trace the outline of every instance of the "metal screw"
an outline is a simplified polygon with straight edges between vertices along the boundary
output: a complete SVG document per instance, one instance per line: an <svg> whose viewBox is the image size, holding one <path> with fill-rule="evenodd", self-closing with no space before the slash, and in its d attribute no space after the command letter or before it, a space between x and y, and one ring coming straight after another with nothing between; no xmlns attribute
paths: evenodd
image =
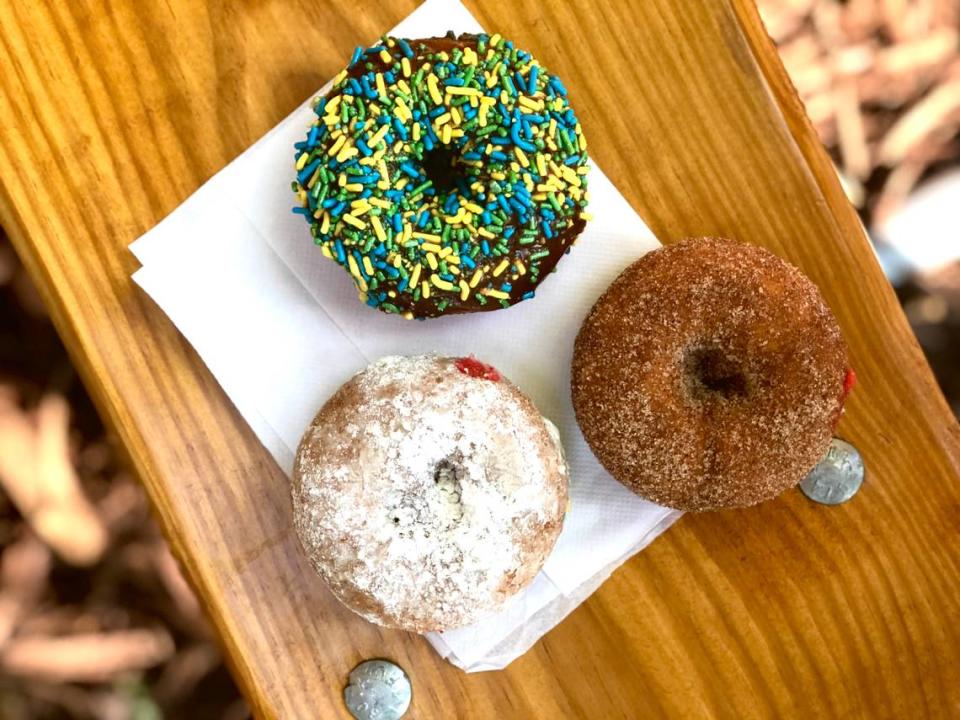
<svg viewBox="0 0 960 720"><path fill-rule="evenodd" d="M803 493L810 499L821 504L834 505L844 503L855 495L863 483L865 472L862 458L854 446L840 438L833 438L830 446L824 456L799 485Z"/></svg>
<svg viewBox="0 0 960 720"><path fill-rule="evenodd" d="M407 711L411 702L412 690L409 679L400 666L385 660L369 660L359 664L349 673L349 683L344 690L344 699L349 712L358 720L399 720Z"/></svg>

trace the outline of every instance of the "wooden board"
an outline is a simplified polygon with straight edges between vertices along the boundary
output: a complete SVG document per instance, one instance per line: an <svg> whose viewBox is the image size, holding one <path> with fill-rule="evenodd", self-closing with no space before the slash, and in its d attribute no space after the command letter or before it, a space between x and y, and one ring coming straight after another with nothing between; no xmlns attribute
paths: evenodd
<svg viewBox="0 0 960 720"><path fill-rule="evenodd" d="M529 653L502 672L466 675L441 661L420 637L375 628L342 609L308 569L289 530L290 511L285 480L186 342L128 278L137 266L125 248L337 72L353 45L369 43L415 7L412 2L281 0L236 3L36 0L0 4L0 218L37 281L87 383L124 444L153 502L157 515L215 623L236 674L259 717L345 717L340 691L350 667L371 655L393 657L413 676L415 718L812 717L944 717L960 715L960 434L749 0L657 0L568 3L557 0L470 0L469 5L484 25L512 37L562 76L573 95L595 158L664 243L692 234L722 234L765 245L799 265L820 285L840 319L861 381L838 432L860 446L868 467L868 482L853 502L835 509L811 504L796 491L754 510L687 517L606 583L600 591Z"/></svg>

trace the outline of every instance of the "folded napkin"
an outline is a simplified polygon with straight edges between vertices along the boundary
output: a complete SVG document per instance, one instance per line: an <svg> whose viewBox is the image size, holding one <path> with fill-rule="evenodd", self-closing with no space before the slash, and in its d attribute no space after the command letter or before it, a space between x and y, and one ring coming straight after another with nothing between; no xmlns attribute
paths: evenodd
<svg viewBox="0 0 960 720"><path fill-rule="evenodd" d="M537 297L506 310L448 317L419 322L382 314L360 303L349 275L315 248L303 217L292 214L293 144L302 138L313 117L309 100L192 195L174 212L130 246L142 266L132 277L161 307L198 352L266 448L289 476L300 436L320 406L350 376L383 355L433 352L457 356L473 355L494 365L532 397L540 410L558 426L570 462L572 507L557 545L532 585L513 599L503 611L470 627L425 636L446 659L467 671L500 669L524 652L584 600L621 564L669 526L680 514L640 499L611 478L593 457L575 422L569 390L569 372L573 341L582 320L598 296L626 265L659 243L597 166L589 174L592 220L568 256L538 289ZM480 32L482 28L458 0L428 0L390 32L411 38L441 35L447 31Z"/></svg>

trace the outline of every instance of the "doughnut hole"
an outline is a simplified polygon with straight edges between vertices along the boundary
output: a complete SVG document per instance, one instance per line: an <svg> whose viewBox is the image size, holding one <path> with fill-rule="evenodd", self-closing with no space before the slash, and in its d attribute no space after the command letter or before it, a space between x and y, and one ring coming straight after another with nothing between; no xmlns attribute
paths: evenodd
<svg viewBox="0 0 960 720"><path fill-rule="evenodd" d="M436 191L438 195L444 195L457 187L457 180L462 174L462 168L459 164L460 154L453 146L438 144L425 153L421 164L423 172L428 180L432 181L432 186Z"/></svg>
<svg viewBox="0 0 960 720"><path fill-rule="evenodd" d="M730 355L721 348L714 345L696 345L687 349L683 357L683 377L687 392L691 398L698 401L711 400L727 400L747 397L751 384L746 370L741 361Z"/></svg>

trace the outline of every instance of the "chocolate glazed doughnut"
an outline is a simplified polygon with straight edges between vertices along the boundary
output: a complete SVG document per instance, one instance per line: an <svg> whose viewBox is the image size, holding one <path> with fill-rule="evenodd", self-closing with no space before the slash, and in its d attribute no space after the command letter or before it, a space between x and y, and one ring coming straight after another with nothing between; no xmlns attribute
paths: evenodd
<svg viewBox="0 0 960 720"><path fill-rule="evenodd" d="M531 298L585 226L588 170L585 139L562 82L529 54L498 35L452 35L418 40L384 37L376 47L356 50L348 67L335 79L332 90L313 105L316 116L304 140L295 145L297 212L307 218L315 244L351 275L363 302L382 311L413 318L498 309Z"/></svg>
<svg viewBox="0 0 960 720"><path fill-rule="evenodd" d="M797 484L825 452L854 379L838 324L815 286L795 268L762 248L715 238L699 238L653 251L628 267L596 303L576 338L572 371L573 406L585 438L604 467L624 485L654 502L685 510L707 510L757 504Z"/></svg>

